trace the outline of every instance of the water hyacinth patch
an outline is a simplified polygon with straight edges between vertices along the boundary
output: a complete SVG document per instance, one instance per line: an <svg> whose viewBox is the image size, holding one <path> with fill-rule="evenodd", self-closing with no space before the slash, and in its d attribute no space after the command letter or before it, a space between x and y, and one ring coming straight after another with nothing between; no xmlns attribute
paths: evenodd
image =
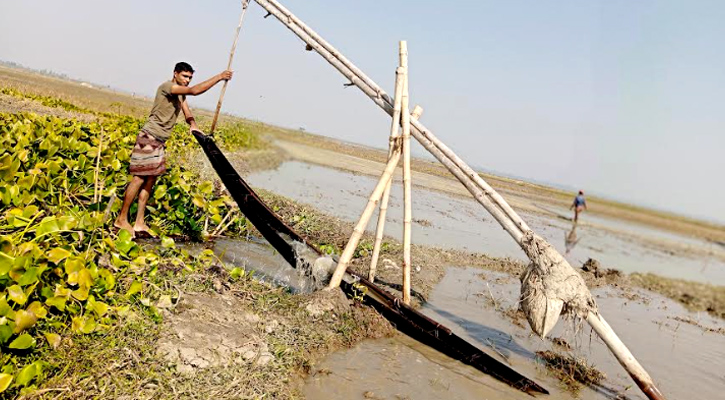
<svg viewBox="0 0 725 400"><path fill-rule="evenodd" d="M89 123L49 116L0 113L0 350L0 391L29 391L43 379L52 367L37 357L43 350L56 348L73 335L95 334L108 329L134 305L156 316L155 305L162 294L147 287L145 283L164 264L183 265L187 271L210 260L195 258L176 248L169 237L178 236L200 238L217 228L232 211L233 201L210 182L200 182L195 174L178 165L171 165L168 173L159 179L157 189L149 203L148 222L156 234L164 238L162 247L150 250L142 248L124 231L117 234L111 230L112 217L121 207L120 201L111 201L122 194L128 179L127 169L132 145L143 121L131 117L105 114L96 122ZM231 217L225 223L232 222L226 232L244 234L248 226L242 217ZM169 147L179 149L178 141L190 140L179 131L170 139ZM231 132L228 137L251 146L256 141Z"/></svg>

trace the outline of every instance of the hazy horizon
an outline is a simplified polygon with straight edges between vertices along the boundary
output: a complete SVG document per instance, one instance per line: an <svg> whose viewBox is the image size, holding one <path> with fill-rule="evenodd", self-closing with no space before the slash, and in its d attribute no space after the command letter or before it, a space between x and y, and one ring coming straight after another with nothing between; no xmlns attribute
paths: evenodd
<svg viewBox="0 0 725 400"><path fill-rule="evenodd" d="M725 80L722 70L725 5L714 1L643 1L555 2L544 4L517 1L385 2L281 1L388 91L392 92L398 40L409 41L412 103L424 106L423 122L472 166L482 170L564 188L579 188L598 196L714 222L725 224L725 190L718 175L725 171L723 116ZM197 69L195 84L224 69L240 9L238 1L217 2L214 7L198 2L159 0L150 4L136 0L108 4L89 0L39 1L0 4L0 59L148 96L167 78L175 62L185 59ZM245 19L233 69L237 72L225 96L224 111L238 116L380 148L386 147L390 118L356 88L342 88L346 80L315 53L305 52L303 43L274 18L262 19L262 9L253 1ZM218 88L190 101L192 106L213 109L219 93Z"/></svg>

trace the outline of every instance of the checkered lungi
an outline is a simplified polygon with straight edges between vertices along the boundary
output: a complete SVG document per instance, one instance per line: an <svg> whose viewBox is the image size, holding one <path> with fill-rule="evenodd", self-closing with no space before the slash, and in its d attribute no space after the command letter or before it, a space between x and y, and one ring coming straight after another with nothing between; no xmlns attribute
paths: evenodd
<svg viewBox="0 0 725 400"><path fill-rule="evenodd" d="M144 131L140 131L138 135L131 155L129 171L131 175L142 176L158 176L164 174L166 170L165 143Z"/></svg>

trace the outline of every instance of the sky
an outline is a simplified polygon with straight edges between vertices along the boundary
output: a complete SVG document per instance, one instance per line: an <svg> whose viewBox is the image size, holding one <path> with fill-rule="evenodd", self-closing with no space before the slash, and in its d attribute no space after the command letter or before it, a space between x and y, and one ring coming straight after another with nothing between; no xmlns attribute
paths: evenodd
<svg viewBox="0 0 725 400"><path fill-rule="evenodd" d="M725 223L725 72L725 2L701 0L578 1L462 0L437 1L371 0L362 1L280 0L288 8L344 54L390 94L393 90L399 39L408 41L411 103L425 108L421 121L472 166L703 219ZM49 70L150 97L162 81L170 79L174 63L184 60L196 67L195 83L225 69L241 7L241 1L139 0L114 1L90 0L0 0L0 60L16 62L32 68ZM234 61L235 76L225 95L223 111L253 119L381 148L387 147L389 117L356 88L345 88L346 79L314 52L304 52L304 44L273 17L263 19L265 12L253 1L246 15ZM220 89L189 100L192 107L214 108ZM420 156L425 151L419 146L412 150Z"/></svg>

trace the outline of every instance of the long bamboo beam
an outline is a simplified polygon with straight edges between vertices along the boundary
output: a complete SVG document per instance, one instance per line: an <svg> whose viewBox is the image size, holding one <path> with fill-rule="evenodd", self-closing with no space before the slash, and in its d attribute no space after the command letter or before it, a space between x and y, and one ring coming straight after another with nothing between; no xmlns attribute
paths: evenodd
<svg viewBox="0 0 725 400"><path fill-rule="evenodd" d="M419 121L412 120L411 134L453 174L514 239L526 253L526 249L523 239L534 234L524 221L496 191L492 188L471 168ZM262 7L275 17L346 77L389 114L393 115L393 104L390 98L382 89L327 42L275 0L254 0ZM653 400L660 400L664 398L646 373L638 376L639 370L626 370L647 396ZM606 324L591 323L592 317L588 321L599 335L608 345L615 344L607 339L616 336L615 332ZM338 269L334 273L329 286L331 288L338 287L345 272L338 264ZM620 347L618 352L612 351L624 367L628 365L621 357L634 358L626 347Z"/></svg>

